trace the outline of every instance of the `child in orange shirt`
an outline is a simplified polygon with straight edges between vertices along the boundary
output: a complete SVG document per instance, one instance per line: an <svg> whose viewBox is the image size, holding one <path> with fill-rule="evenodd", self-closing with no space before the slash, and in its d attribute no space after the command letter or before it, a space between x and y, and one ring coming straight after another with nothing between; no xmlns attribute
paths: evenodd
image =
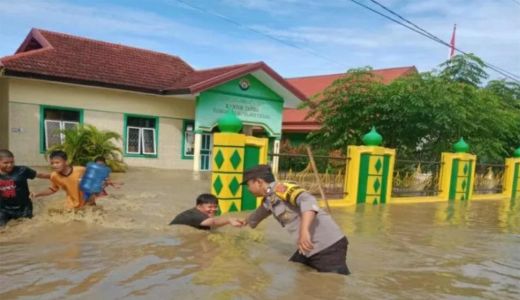
<svg viewBox="0 0 520 300"><path fill-rule="evenodd" d="M63 189L67 195L65 206L68 209L78 209L86 205L95 205L95 198L87 202L85 201L83 193L80 189L80 181L85 171L85 167L79 166L70 166L67 161L67 154L63 151L52 151L49 157L51 165L54 171L51 174L50 181L51 179L52 185L47 190L34 194L34 198L51 195L55 193L60 189Z"/></svg>

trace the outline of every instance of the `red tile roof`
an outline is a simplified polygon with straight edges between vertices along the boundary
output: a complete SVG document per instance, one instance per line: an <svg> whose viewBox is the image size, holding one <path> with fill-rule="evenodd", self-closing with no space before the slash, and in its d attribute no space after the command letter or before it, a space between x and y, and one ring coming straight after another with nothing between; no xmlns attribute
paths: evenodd
<svg viewBox="0 0 520 300"><path fill-rule="evenodd" d="M310 109L305 108L303 109L285 109L283 115L282 132L306 132L318 130L321 126L313 117L306 119ZM340 78L346 74L344 73L340 74L335 74L311 76L304 77L288 78L287 81L300 90L306 97L311 98L332 84L335 80ZM373 70L372 73L380 78L383 83L387 84L402 76L409 74L417 73L415 66L403 67Z"/></svg>
<svg viewBox="0 0 520 300"><path fill-rule="evenodd" d="M321 128L321 124L313 117L306 118L309 113L309 109L307 108L297 109L287 108L283 110L282 125L282 132L307 132L319 130Z"/></svg>
<svg viewBox="0 0 520 300"><path fill-rule="evenodd" d="M269 66L262 62L252 63L235 65L209 69L195 71L185 76L183 79L176 82L166 90L168 92L173 94L180 93L196 93L225 82L232 80L249 73L260 70L264 72L302 101L307 101L307 97L299 90L297 89L273 70Z"/></svg>
<svg viewBox="0 0 520 300"><path fill-rule="evenodd" d="M38 78L51 80L141 91L159 94L191 94L196 93L252 72L260 70L265 72L299 100L306 100L305 96L263 62L236 65L204 70L195 70L179 57L157 52L79 37L66 34L37 29L32 29L28 36L14 55L0 58L0 67L4 69L6 75Z"/></svg>
<svg viewBox="0 0 520 300"><path fill-rule="evenodd" d="M194 72L193 68L181 59L167 54L140 49L73 36L65 34L36 29L33 29L20 49L14 55L2 58L2 63L8 74L21 75L27 75L37 77L47 77L51 79L63 79L67 81L96 84L148 91L160 90L190 73ZM41 49L24 52L24 44L28 44L31 40L47 43Z"/></svg>
<svg viewBox="0 0 520 300"><path fill-rule="evenodd" d="M288 78L287 80L294 86L303 92L309 98L324 90L325 88L329 86L336 80L344 76L345 76L345 72L340 74L336 74L322 75L302 77ZM406 66L408 67L403 67L383 69L373 70L372 73L377 76L381 78L383 83L387 84L402 76L407 74L416 73L417 69L413 66Z"/></svg>

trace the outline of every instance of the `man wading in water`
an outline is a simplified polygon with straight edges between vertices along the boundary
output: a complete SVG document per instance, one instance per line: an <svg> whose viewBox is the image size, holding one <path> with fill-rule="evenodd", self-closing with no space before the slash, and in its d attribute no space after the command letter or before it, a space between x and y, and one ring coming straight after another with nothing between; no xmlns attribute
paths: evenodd
<svg viewBox="0 0 520 300"><path fill-rule="evenodd" d="M347 275L351 273L346 264L346 259L348 240L329 214L320 209L316 198L295 184L276 182L269 166L265 165L259 165L244 172L243 184L247 184L249 191L257 197L263 197L262 203L252 214L248 215L246 219L241 221L243 225L248 225L253 229L263 220L271 214L289 233L297 241L298 249L290 259L291 261L305 264L321 272L329 272Z"/></svg>

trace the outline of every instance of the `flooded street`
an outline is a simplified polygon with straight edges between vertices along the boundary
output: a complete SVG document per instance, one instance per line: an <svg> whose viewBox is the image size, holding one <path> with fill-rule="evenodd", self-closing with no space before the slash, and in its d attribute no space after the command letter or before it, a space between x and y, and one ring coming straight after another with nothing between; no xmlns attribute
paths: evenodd
<svg viewBox="0 0 520 300"><path fill-rule="evenodd" d="M63 194L35 202L35 218L21 222L13 222L0 231L0 299L283 299L520 299L520 209L507 201L477 201L469 203L401 204L381 206L365 206L333 209L333 216L349 238L348 264L353 274L347 277L331 274L321 274L287 261L296 248L286 232L270 217L255 230L227 227L208 233L181 226L173 227L167 225L177 213L193 206L197 195L209 191L209 178L194 178L192 172L149 169L133 169L125 174L114 174L112 179L126 183L120 190L108 188L109 195L98 202L102 209L74 214L49 213L49 209L63 207ZM33 180L32 189L41 190L47 186L46 180Z"/></svg>

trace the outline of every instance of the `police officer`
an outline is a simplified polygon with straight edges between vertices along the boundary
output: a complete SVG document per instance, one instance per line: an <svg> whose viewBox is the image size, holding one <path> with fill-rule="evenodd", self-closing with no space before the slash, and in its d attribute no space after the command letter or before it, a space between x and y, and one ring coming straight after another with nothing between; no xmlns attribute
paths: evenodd
<svg viewBox="0 0 520 300"><path fill-rule="evenodd" d="M332 272L346 275L351 274L346 264L348 240L334 221L331 216L320 208L315 197L297 185L289 183L276 182L269 165L259 165L245 171L242 184L246 184L250 192L258 197L263 197L262 203L252 214L248 215L243 222L254 229L260 222L271 214L289 233L293 239L297 241L298 249L290 259L291 261L305 264L321 272Z"/></svg>

